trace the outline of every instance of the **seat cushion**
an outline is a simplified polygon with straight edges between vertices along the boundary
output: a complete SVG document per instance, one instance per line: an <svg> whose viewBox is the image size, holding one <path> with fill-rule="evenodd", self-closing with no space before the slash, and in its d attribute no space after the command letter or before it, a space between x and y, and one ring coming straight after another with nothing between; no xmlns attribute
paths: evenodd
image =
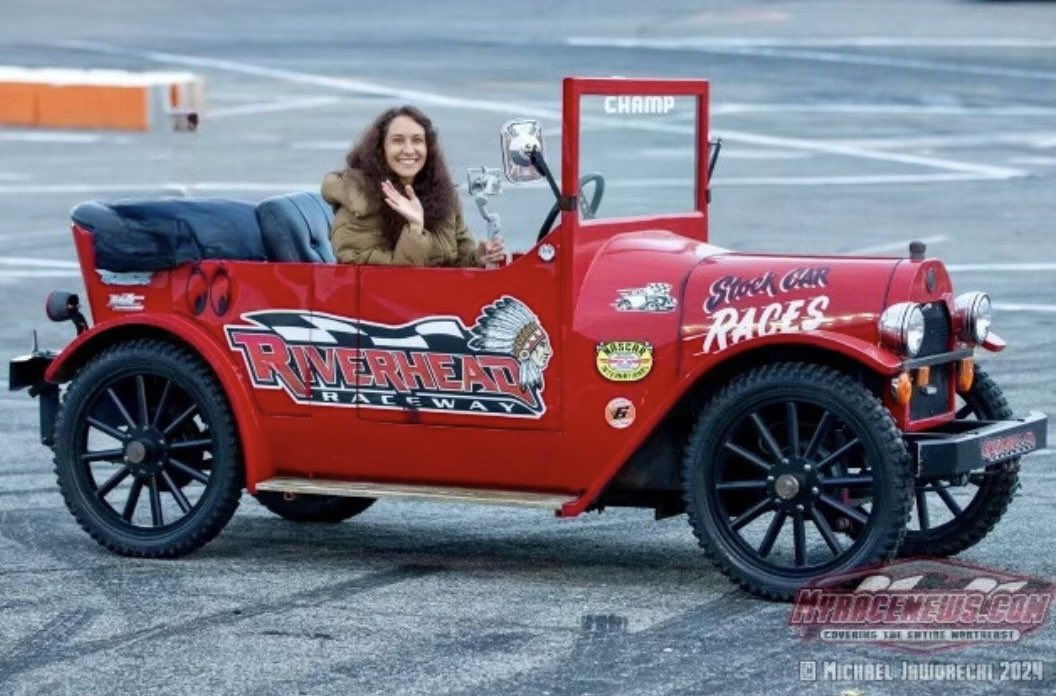
<svg viewBox="0 0 1056 696"><path fill-rule="evenodd" d="M70 214L75 223L92 232L97 267L116 272L165 270L188 262L206 259L265 260L264 246L252 203L225 199L172 198L147 200L126 200L109 203L93 201L80 204Z"/></svg>
<svg viewBox="0 0 1056 696"><path fill-rule="evenodd" d="M333 215L332 208L316 193L300 192L268 198L257 205L256 212L268 260L286 262L336 263L330 240L330 232Z"/></svg>

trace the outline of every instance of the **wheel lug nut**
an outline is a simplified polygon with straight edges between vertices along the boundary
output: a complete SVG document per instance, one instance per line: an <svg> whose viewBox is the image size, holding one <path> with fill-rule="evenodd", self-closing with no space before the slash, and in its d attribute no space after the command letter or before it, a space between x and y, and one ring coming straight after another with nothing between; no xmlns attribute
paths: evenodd
<svg viewBox="0 0 1056 696"><path fill-rule="evenodd" d="M804 506L801 504L797 504L796 507L797 511L802 512L804 511Z"/></svg>
<svg viewBox="0 0 1056 696"><path fill-rule="evenodd" d="M768 482L772 482L775 481L775 477L771 475L766 477Z"/></svg>
<svg viewBox="0 0 1056 696"><path fill-rule="evenodd" d="M819 490L817 487L813 487L811 490L812 495L818 496L817 495L819 494Z"/></svg>
<svg viewBox="0 0 1056 696"><path fill-rule="evenodd" d="M784 458L780 460L782 465L787 465L789 464L789 460L787 458Z"/></svg>
<svg viewBox="0 0 1056 696"><path fill-rule="evenodd" d="M804 471L808 471L808 472L813 470L813 468L811 464L805 464L803 468L804 468Z"/></svg>

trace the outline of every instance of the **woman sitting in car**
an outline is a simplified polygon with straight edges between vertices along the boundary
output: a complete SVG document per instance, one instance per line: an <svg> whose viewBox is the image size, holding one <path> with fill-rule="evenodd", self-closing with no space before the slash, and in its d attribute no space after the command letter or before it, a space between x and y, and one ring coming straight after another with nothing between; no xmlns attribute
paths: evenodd
<svg viewBox="0 0 1056 696"><path fill-rule="evenodd" d="M385 111L377 118L347 155L344 171L327 173L322 182L322 196L333 206L335 215L331 229L331 239L335 254L340 262L362 264L480 267L499 262L505 256L501 239L477 242L465 223L455 187L448 172L432 122L416 107L404 106Z"/></svg>

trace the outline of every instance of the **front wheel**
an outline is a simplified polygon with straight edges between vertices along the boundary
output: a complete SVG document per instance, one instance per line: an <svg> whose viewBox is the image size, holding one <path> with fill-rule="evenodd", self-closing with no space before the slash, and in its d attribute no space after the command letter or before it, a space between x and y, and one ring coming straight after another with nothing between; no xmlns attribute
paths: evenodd
<svg viewBox="0 0 1056 696"><path fill-rule="evenodd" d="M790 599L798 588L827 574L844 571L891 559L899 547L911 505L912 475L908 453L893 420L878 399L857 381L832 369L806 363L780 363L759 367L737 377L714 396L701 411L686 448L683 465L684 495L691 526L705 552L722 572L753 594L772 599Z"/></svg>
<svg viewBox="0 0 1056 696"><path fill-rule="evenodd" d="M992 530L1006 511L1018 486L1019 459L987 467L984 471L973 472L960 480L938 479L917 481L914 493L915 508L900 550L902 556L951 556L976 544ZM957 419L1004 420L1012 418L1013 414L999 387L988 374L977 368L971 389L966 394L958 394Z"/></svg>
<svg viewBox="0 0 1056 696"><path fill-rule="evenodd" d="M154 340L138 340L113 346L89 361L77 374L66 395L55 425L55 463L59 487L66 504L81 527L103 546L120 555L146 557L174 557L194 551L216 536L231 517L239 503L243 478L236 430L226 396L210 370L196 356L173 344Z"/></svg>

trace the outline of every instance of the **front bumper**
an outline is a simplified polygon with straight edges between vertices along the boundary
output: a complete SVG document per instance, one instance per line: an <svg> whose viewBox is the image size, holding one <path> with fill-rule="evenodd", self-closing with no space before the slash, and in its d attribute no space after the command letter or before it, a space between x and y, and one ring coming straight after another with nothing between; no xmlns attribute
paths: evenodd
<svg viewBox="0 0 1056 696"><path fill-rule="evenodd" d="M918 478L948 478L1016 459L1026 454L1045 448L1047 444L1047 416L1039 412L1030 412L1026 417L1001 421L956 420L938 430L906 434L905 439L915 463Z"/></svg>
<svg viewBox="0 0 1056 696"><path fill-rule="evenodd" d="M57 354L52 351L38 351L14 358L9 363L9 390L17 391L28 387L30 396L39 398L40 431L42 444L52 446L54 439L54 427L59 405L59 386L46 381L43 376Z"/></svg>

